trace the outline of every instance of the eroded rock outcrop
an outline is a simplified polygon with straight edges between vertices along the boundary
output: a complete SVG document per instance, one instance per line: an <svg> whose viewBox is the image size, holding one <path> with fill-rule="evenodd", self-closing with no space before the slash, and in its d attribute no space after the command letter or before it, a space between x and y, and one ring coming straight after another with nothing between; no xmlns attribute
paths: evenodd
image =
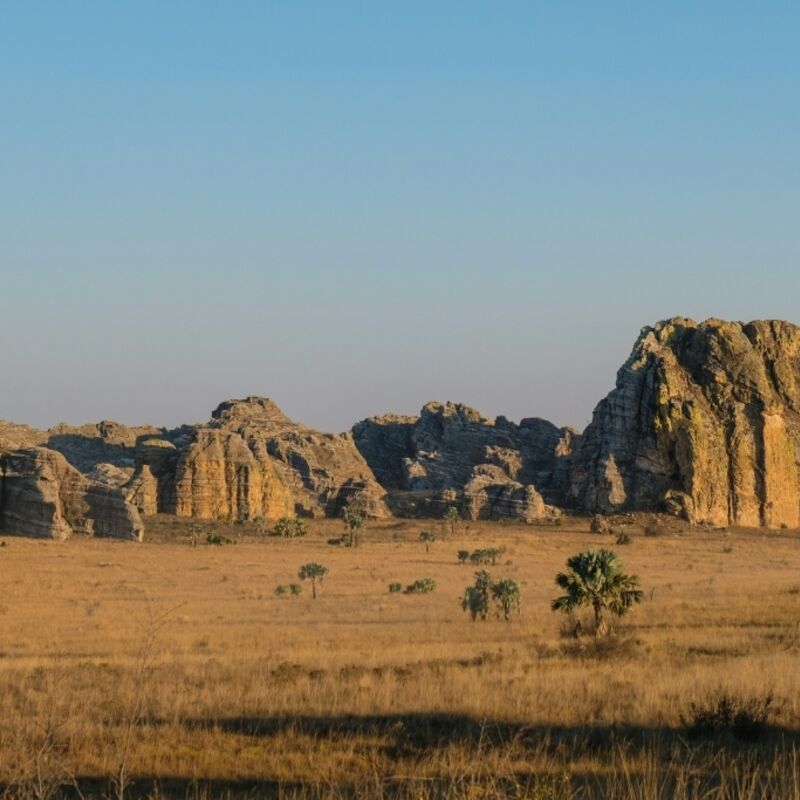
<svg viewBox="0 0 800 800"><path fill-rule="evenodd" d="M775 321L746 324L709 320L701 324L678 317L643 330L628 361L618 373L616 388L599 404L572 463L568 502L586 511L665 509L699 523L798 527L800 523L800 498L798 471L800 444L800 329L788 323Z"/></svg>
<svg viewBox="0 0 800 800"><path fill-rule="evenodd" d="M337 435L321 433L293 422L268 398L251 397L222 403L213 413L210 423L184 429L181 442L175 438L165 443L151 437L140 442L137 459L140 464L150 466L156 479L159 510L185 517L245 519L274 518L286 515L322 516L338 514L344 504L357 497L365 514L378 517L387 515L388 511L383 501L384 492L356 447L350 434Z"/></svg>
<svg viewBox="0 0 800 800"><path fill-rule="evenodd" d="M734 323L711 319L701 324L677 317L644 329L617 377L617 386L597 407L591 424L583 434L531 417L516 424L501 416L491 421L462 403L428 403L418 416L387 415L363 420L345 435L324 434L292 421L270 399L253 397L221 403L208 423L169 430L147 426L132 428L112 422L76 427L60 425L48 432L0 421L0 451L7 469L1 500L5 524L14 530L61 537L74 530L137 538L141 524L137 514L167 513L187 517L240 520L294 515L337 516L344 504L356 498L366 514L439 516L453 504L468 518L544 519L558 514L555 505L599 515L623 511L667 511L699 524L800 527L800 328L785 322Z"/></svg>
<svg viewBox="0 0 800 800"><path fill-rule="evenodd" d="M425 405L419 417L389 415L367 419L354 426L353 433L356 444L383 485L394 492L431 493L428 501L420 494L417 499L420 513L436 513L437 507L451 503L457 505L465 516L472 518L519 518L530 520L553 516L557 512L544 502L543 493L553 500L560 496L568 474L568 460L578 434L569 429L561 429L541 419L524 419L518 425L501 416L491 421L467 405L431 402Z"/></svg>
<svg viewBox="0 0 800 800"><path fill-rule="evenodd" d="M60 453L43 447L17 449L0 457L0 530L8 534L58 539L66 539L74 533L127 539L142 540L143 528L137 509L128 502L121 491L88 479L68 463Z"/></svg>

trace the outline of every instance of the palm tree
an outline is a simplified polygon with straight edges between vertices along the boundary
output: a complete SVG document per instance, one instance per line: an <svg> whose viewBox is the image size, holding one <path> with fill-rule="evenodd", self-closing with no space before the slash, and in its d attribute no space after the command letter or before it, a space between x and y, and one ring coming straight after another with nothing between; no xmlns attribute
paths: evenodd
<svg viewBox="0 0 800 800"><path fill-rule="evenodd" d="M609 630L607 611L619 617L624 615L633 604L641 602L643 596L637 576L624 574L622 562L615 552L601 548L583 552L568 559L567 564L569 572L557 574L556 584L567 593L552 602L552 610L570 613L580 607L591 605L594 611L596 636L605 636Z"/></svg>
<svg viewBox="0 0 800 800"><path fill-rule="evenodd" d="M312 598L317 599L316 588L317 581L322 582L324 577L328 572L328 568L321 564L312 562L304 565L299 569L298 577L302 580L310 580L312 587Z"/></svg>
<svg viewBox="0 0 800 800"><path fill-rule="evenodd" d="M505 621L509 620L511 614L515 609L519 613L520 603L520 588L517 582L509 578L504 578L492 583L491 588L492 597L502 614Z"/></svg>
<svg viewBox="0 0 800 800"><path fill-rule="evenodd" d="M475 572L475 584L465 589L461 604L464 611L469 611L472 621L476 621L479 617L483 621L487 618L489 610L489 595L492 584L492 580L491 575L486 571Z"/></svg>

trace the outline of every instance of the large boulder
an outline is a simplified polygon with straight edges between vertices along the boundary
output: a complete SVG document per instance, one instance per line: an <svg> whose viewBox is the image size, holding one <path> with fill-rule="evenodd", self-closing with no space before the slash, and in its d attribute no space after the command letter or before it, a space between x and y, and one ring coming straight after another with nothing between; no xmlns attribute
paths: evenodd
<svg viewBox="0 0 800 800"><path fill-rule="evenodd" d="M557 518L561 514L558 509L547 504L537 490L531 485L525 485L510 479L500 468L490 465L482 465L474 469L472 476L463 489L461 505L462 515L470 519L512 519L525 522L531 522Z"/></svg>
<svg viewBox="0 0 800 800"><path fill-rule="evenodd" d="M0 461L0 530L7 534L56 539L66 539L74 533L137 540L142 540L143 526L136 507L129 503L121 491L89 479L69 464L60 453L43 447L32 447L5 453Z"/></svg>
<svg viewBox="0 0 800 800"><path fill-rule="evenodd" d="M586 511L607 513L622 510L669 510L699 524L798 527L800 523L800 496L798 470L800 447L800 328L785 322L732 323L713 319L700 324L685 318L677 318L643 329L630 357L618 373L616 387L598 406L573 459L567 497L571 504Z"/></svg>

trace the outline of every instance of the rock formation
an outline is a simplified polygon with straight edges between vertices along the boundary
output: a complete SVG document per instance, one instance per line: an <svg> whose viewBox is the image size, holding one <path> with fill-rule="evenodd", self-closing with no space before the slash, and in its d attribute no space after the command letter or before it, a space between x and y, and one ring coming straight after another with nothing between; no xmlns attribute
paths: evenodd
<svg viewBox="0 0 800 800"><path fill-rule="evenodd" d="M128 502L121 491L90 480L69 464L60 453L46 448L33 447L16 450L0 457L0 528L4 533L47 538L66 539L74 533L127 539L142 540L143 528L137 509Z"/></svg>
<svg viewBox="0 0 800 800"><path fill-rule="evenodd" d="M253 397L221 403L208 423L169 430L147 426L132 428L111 422L75 427L60 425L47 432L0 421L0 456L5 453L1 520L7 530L61 538L73 531L137 538L142 534L138 514L162 513L207 519L249 520L287 515L319 516L339 514L344 504L355 500L367 515L436 515L454 504L468 518L544 519L558 514L557 505L587 513L646 510L672 512L698 524L800 527L800 329L786 322L731 323L713 319L700 324L678 317L643 330L629 359L618 373L616 388L597 406L592 422L583 434L531 417L516 424L501 416L491 421L463 404L428 403L418 416L387 415L364 420L344 435L323 434L292 421L268 398Z"/></svg>
<svg viewBox="0 0 800 800"><path fill-rule="evenodd" d="M731 323L713 319L700 324L678 317L643 330L629 359L618 373L616 388L598 405L573 460L567 501L582 511L659 509L681 514L693 522L723 525L799 527L800 523L800 492L798 488L798 454L800 450L800 329L786 322Z"/></svg>
<svg viewBox="0 0 800 800"><path fill-rule="evenodd" d="M137 452L137 462L150 468L158 486L156 493L159 511L186 517L239 519L272 518L288 515L316 516L337 515L344 504L356 498L369 516L385 516L388 512L383 501L384 492L355 446L351 434L323 434L293 422L268 398L250 397L225 402L215 410L209 423L185 429L170 441L150 437L142 441Z"/></svg>
<svg viewBox="0 0 800 800"><path fill-rule="evenodd" d="M427 403L418 418L392 415L370 418L359 423L353 428L354 441L384 487L393 491L395 500L402 503L401 492L429 493L428 499L418 494L419 513L436 513L440 507L455 503L468 518L519 518L530 520L552 516L558 512L545 504L542 494L553 500L558 499L568 474L568 460L577 436L571 429L560 429L548 422L535 418L525 419L518 425L502 417L492 420L485 419L475 410L462 404Z"/></svg>

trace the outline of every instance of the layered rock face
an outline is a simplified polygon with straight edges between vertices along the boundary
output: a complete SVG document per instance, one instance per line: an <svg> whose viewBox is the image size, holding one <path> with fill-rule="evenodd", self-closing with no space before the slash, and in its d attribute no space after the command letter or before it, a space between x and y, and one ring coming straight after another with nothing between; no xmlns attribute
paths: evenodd
<svg viewBox="0 0 800 800"><path fill-rule="evenodd" d="M385 488L399 492L430 492L440 505L456 504L468 518L522 518L530 521L558 513L544 502L542 493L552 500L559 499L568 471L568 461L577 435L569 429L560 429L541 419L524 419L518 426L502 417L492 420L484 418L475 410L462 404L427 403L418 418L390 415L366 419L353 428L354 441ZM422 506L422 514L432 509L429 503Z"/></svg>
<svg viewBox="0 0 800 800"><path fill-rule="evenodd" d="M243 519L274 518L286 515L321 516L338 514L344 504L356 498L365 514L378 517L387 515L388 511L383 501L384 492L355 446L351 435L323 434L293 422L268 398L251 397L222 403L213 413L210 423L185 430L178 445L151 437L141 442L138 454L139 464L150 467L158 485L156 493L159 511L187 517Z"/></svg>
<svg viewBox="0 0 800 800"><path fill-rule="evenodd" d="M70 479L83 472L92 486L106 486L145 515L160 513L204 519L247 520L299 515L310 516L337 515L345 503L355 500L366 515L380 517L389 514L383 500L385 493L349 435L323 434L291 421L270 399L253 397L222 403L207 424L186 426L170 431L149 426L133 428L111 422L76 427L64 425L46 431L5 423L0 426L0 451L12 451L33 444L48 448L46 452L58 451L76 468ZM54 537L64 533L56 516L39 526L42 536L48 524Z"/></svg>
<svg viewBox="0 0 800 800"><path fill-rule="evenodd" d="M60 453L46 448L34 447L16 450L0 457L0 531L11 534L45 538L66 539L74 533L137 540L142 540L143 527L137 508L129 502L121 491L90 480L69 464Z"/></svg>
<svg viewBox="0 0 800 800"><path fill-rule="evenodd" d="M798 465L800 450L800 329L788 323L773 321L746 324L709 320L701 324L678 317L643 330L628 361L618 373L616 388L599 404L572 461L567 502L582 510L605 512L626 509L666 509L699 523L798 527L800 523L800 499Z"/></svg>

